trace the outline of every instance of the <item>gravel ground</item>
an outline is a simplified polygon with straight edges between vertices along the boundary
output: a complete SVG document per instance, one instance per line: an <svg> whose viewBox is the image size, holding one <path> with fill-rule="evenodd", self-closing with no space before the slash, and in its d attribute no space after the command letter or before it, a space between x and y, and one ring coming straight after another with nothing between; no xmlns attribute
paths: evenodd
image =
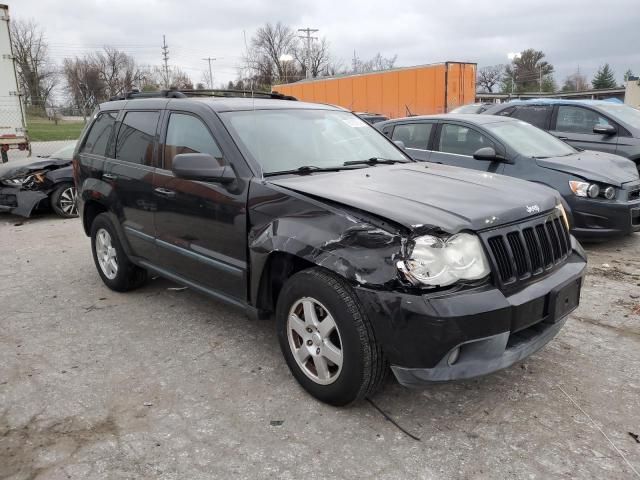
<svg viewBox="0 0 640 480"><path fill-rule="evenodd" d="M397 428L368 402L340 410L316 402L296 384L281 357L272 321L250 321L239 312L188 290L171 290L175 285L158 278L136 292L120 294L108 290L99 279L90 256L89 243L78 222L45 215L28 220L0 214L0 479L103 479L318 478L528 478L635 478L640 467L640 420L640 241L637 236L589 247L590 266L580 305L558 337L537 355L505 371L476 380L436 385L423 390L406 390L390 379L373 401L401 426L421 440L414 440Z"/></svg>

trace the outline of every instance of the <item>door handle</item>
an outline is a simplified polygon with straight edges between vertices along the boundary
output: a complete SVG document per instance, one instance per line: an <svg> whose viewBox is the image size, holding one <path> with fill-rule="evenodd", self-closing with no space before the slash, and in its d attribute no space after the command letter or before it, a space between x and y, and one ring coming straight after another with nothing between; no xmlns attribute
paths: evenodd
<svg viewBox="0 0 640 480"><path fill-rule="evenodd" d="M160 187L154 189L154 192L159 195L164 197L168 197L170 198L175 197L176 193L175 191L167 189Z"/></svg>
<svg viewBox="0 0 640 480"><path fill-rule="evenodd" d="M565 141L569 140L569 138L564 136L558 136L557 138L563 141Z"/></svg>
<svg viewBox="0 0 640 480"><path fill-rule="evenodd" d="M103 179L111 180L115 180L118 178L117 175L112 174L108 173L101 174Z"/></svg>

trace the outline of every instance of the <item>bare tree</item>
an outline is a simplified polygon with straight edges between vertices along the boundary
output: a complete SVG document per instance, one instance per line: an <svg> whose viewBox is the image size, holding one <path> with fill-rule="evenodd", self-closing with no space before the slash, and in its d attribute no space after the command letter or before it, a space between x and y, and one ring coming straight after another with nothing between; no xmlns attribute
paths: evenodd
<svg viewBox="0 0 640 480"><path fill-rule="evenodd" d="M118 95L131 90L135 82L137 71L134 59L125 53L112 47L105 46L103 51L97 51L90 59L99 70L100 75L104 83L106 97L110 97Z"/></svg>
<svg viewBox="0 0 640 480"><path fill-rule="evenodd" d="M81 111L84 116L99 103L106 99L105 92L105 85L100 73L99 69L88 57L71 59L67 57L63 63L63 74L65 78L66 90L73 106Z"/></svg>
<svg viewBox="0 0 640 480"><path fill-rule="evenodd" d="M12 45L17 67L18 79L22 93L24 94L26 103L43 110L50 95L57 82L57 75L49 59L47 46L42 29L33 21L12 20L10 25Z"/></svg>
<svg viewBox="0 0 640 480"><path fill-rule="evenodd" d="M323 74L328 66L330 58L329 53L330 44L324 36L319 42L315 42L311 44L311 51L309 51L311 76L315 78ZM307 54L305 46L300 43L298 43L293 53L293 55L299 68L298 72L299 78L305 78L306 76L307 63L306 62Z"/></svg>
<svg viewBox="0 0 640 480"><path fill-rule="evenodd" d="M352 73L365 73L386 70L394 68L397 58L397 54L391 57L385 57L379 52L374 55L370 60L363 61L354 53L354 57L352 63Z"/></svg>
<svg viewBox="0 0 640 480"><path fill-rule="evenodd" d="M293 62L284 60L284 55L294 55L298 41L296 34L291 28L279 22L274 25L269 23L258 29L251 40L248 50L245 54L245 65L248 71L248 76L255 83L257 88L269 88L272 84L281 82L292 74L291 67Z"/></svg>
<svg viewBox="0 0 640 480"><path fill-rule="evenodd" d="M476 84L479 90L491 93L493 92L493 88L501 82L504 74L505 65L495 65L493 66L487 66L478 70Z"/></svg>
<svg viewBox="0 0 640 480"><path fill-rule="evenodd" d="M581 91L589 89L590 85L585 75L580 72L579 67L575 72L567 77L562 88L562 91Z"/></svg>

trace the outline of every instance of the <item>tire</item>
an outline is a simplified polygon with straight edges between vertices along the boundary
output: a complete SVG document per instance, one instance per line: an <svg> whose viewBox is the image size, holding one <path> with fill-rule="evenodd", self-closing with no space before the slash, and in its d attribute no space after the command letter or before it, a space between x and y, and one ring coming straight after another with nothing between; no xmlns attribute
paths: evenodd
<svg viewBox="0 0 640 480"><path fill-rule="evenodd" d="M320 401L336 406L344 406L374 394L382 383L388 366L380 347L375 339L372 327L350 285L341 277L319 268L313 268L297 273L286 282L279 296L276 311L277 332L281 349L291 372L304 389ZM331 330L331 322L324 324L330 318L336 327Z"/></svg>
<svg viewBox="0 0 640 480"><path fill-rule="evenodd" d="M54 190L50 196L50 203L52 208L56 214L64 218L73 218L78 216L76 200L76 187L71 183L62 183Z"/></svg>
<svg viewBox="0 0 640 480"><path fill-rule="evenodd" d="M123 292L138 288L147 280L147 271L133 264L128 258L121 244L111 221L106 213L101 213L94 220L91 226L91 245L94 262L101 278L107 287L116 291Z"/></svg>

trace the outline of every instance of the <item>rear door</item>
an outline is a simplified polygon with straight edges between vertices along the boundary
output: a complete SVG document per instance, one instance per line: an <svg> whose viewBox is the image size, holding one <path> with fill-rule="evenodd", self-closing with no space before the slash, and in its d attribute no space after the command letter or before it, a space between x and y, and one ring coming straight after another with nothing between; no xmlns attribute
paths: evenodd
<svg viewBox="0 0 640 480"><path fill-rule="evenodd" d="M435 122L410 122L408 123L399 123L394 126L391 135L392 141L402 141L408 154L416 160L423 161L428 161L430 156L429 146L432 133L434 129Z"/></svg>
<svg viewBox="0 0 640 480"><path fill-rule="evenodd" d="M495 173L500 173L504 167L504 163L496 161L477 160L473 158L474 153L480 148L489 147L499 150L494 142L486 135L476 128L466 125L455 123L444 122L439 125L438 132L434 140L435 146L431 154L429 162L439 163Z"/></svg>
<svg viewBox="0 0 640 480"><path fill-rule="evenodd" d="M234 163L240 163L228 152L233 149L230 144L221 142L221 136L229 143L221 124L210 118L208 123L199 115L186 111L169 111L164 121L161 168L157 169L153 182L154 192L158 206L155 216L155 223L159 253L158 265L173 274L194 282L228 300L246 301L247 248L246 215L246 202L248 187L248 178L242 178L242 169ZM238 180L230 184L182 179L175 176L171 169L173 158L179 153L206 153L212 155L218 164L231 165L238 176Z"/></svg>
<svg viewBox="0 0 640 480"><path fill-rule="evenodd" d="M117 133L113 147L106 162L103 180L114 185L114 192L117 197L113 204L126 237L134 255L141 258L153 260L155 256L154 239L155 234L153 214L156 208L156 204L152 189L154 165L158 147L158 127L160 110L124 110L119 119Z"/></svg>
<svg viewBox="0 0 640 480"><path fill-rule="evenodd" d="M614 122L595 111L585 106L569 105L560 105L556 107L553 124L550 133L566 141L573 146L586 150L594 150L612 153L616 153L618 137L617 135L607 135L597 134L592 131L595 125L612 125L618 128Z"/></svg>

